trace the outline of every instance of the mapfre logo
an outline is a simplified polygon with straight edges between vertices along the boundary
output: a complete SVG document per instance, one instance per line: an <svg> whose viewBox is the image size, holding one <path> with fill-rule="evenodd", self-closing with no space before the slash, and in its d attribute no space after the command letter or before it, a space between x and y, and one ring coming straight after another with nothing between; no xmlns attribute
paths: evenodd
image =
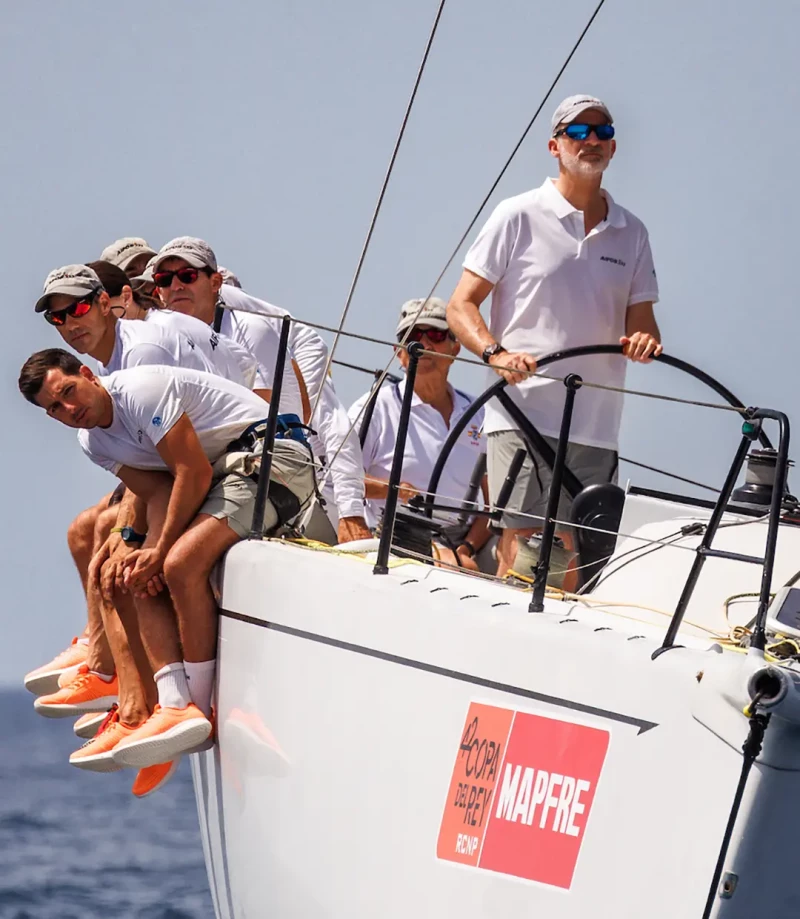
<svg viewBox="0 0 800 919"><path fill-rule="evenodd" d="M471 703L458 751L440 829L436 855L440 858L569 890L573 878L610 739L608 731L579 724L478 703Z"/></svg>

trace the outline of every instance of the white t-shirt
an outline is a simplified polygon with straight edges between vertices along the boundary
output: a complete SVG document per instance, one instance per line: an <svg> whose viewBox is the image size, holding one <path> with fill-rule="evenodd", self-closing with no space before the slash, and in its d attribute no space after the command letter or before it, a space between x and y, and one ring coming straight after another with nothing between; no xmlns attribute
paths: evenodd
<svg viewBox="0 0 800 919"><path fill-rule="evenodd" d="M108 428L97 427L79 431L78 438L82 449L94 463L116 474L121 466L147 470L167 468L157 450L157 444L186 413L211 464L222 455L229 443L242 434L250 424L266 419L268 404L248 389L214 374L186 368L161 366L141 366L116 372L99 379L112 398L114 419Z"/></svg>
<svg viewBox="0 0 800 919"><path fill-rule="evenodd" d="M585 235L583 212L576 210L548 179L541 187L499 203L465 257L463 267L494 284L488 327L495 339L510 351L526 351L537 357L567 348L593 344L617 344L625 331L626 310L633 304L658 300L658 288L647 231L643 223L604 192L609 207L606 219ZM621 393L583 387L576 396L570 439L588 445L616 450L623 402ZM536 376L506 389L542 434L558 437L565 395L563 383ZM627 360L617 355L598 355L558 362L542 371L561 377L574 372L591 382L624 387ZM493 400L486 407L486 432L493 432L517 427ZM491 371L490 382L496 382L498 376Z"/></svg>
<svg viewBox="0 0 800 919"><path fill-rule="evenodd" d="M274 370L278 354L280 337L277 321L264 315L257 315L252 312L237 312L227 309L223 313L220 329L222 334L244 346L257 358L259 373L264 385L256 388L262 388L270 390L274 389ZM302 421L303 417L302 398L298 381L291 363L294 356L290 344L283 377L280 404L281 413L295 413ZM241 294L240 290L229 285L223 285L220 294L225 303L232 304L230 291ZM246 301L260 302L245 295ZM236 303L242 304L241 298L237 298ZM251 303L247 308L256 309Z"/></svg>
<svg viewBox="0 0 800 919"><path fill-rule="evenodd" d="M107 365L97 361L98 376L106 376L114 372L139 366L160 365L186 367L217 374L242 385L247 383L239 360L244 361L244 350L239 346L233 346L242 352L242 358L238 360L233 349L229 349L219 336L201 322L193 319L191 327L187 328L180 320L191 318L181 316L179 320L169 319L165 321L117 320L115 327L115 345Z"/></svg>
<svg viewBox="0 0 800 919"><path fill-rule="evenodd" d="M312 405L318 388L322 382L328 355L328 350L326 344L316 331L299 322L292 322L289 337L289 347L293 357L300 368ZM244 291L229 285L223 285L220 294L226 305L243 310L251 310L270 318L270 322L279 337L281 318L289 313L286 309L252 296Z"/></svg>
<svg viewBox="0 0 800 919"><path fill-rule="evenodd" d="M167 330L178 330L189 336L195 343L210 359L218 374L250 388L266 389L266 385L258 385L261 379L258 373L258 363L255 357L247 347L220 333L215 332L199 319L176 311L165 309L149 309L142 320L152 325L164 326Z"/></svg>
<svg viewBox="0 0 800 919"><path fill-rule="evenodd" d="M439 411L414 394L412 404L402 470L401 479L423 492L427 490L434 465L450 431ZM368 476L388 481L396 442L403 396L406 383L405 379L397 384L385 384L379 392L363 449L364 468ZM466 495L474 467L481 453L485 452L485 440L481 432L484 416L482 408L462 433L445 464L437 491L437 503L458 506ZM450 425L455 424L472 402L470 397L450 387L453 403ZM377 525L385 500L366 500L366 520L371 527ZM365 394L351 406L348 413L352 422L357 416L370 394ZM453 521L459 516L435 512L440 519L449 516ZM358 438L359 423L352 436Z"/></svg>

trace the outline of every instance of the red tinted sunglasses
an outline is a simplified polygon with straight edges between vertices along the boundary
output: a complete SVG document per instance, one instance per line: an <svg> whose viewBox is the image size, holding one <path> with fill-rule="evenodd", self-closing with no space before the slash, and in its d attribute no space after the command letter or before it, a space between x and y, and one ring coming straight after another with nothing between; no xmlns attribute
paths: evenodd
<svg viewBox="0 0 800 919"><path fill-rule="evenodd" d="M449 330L443 329L425 328L415 327L408 333L407 341L411 341L420 342L424 336L432 343L439 344L448 339L455 340L454 335Z"/></svg>
<svg viewBox="0 0 800 919"><path fill-rule="evenodd" d="M91 308L94 294L74 302L67 307L58 311L46 310L43 317L51 324L55 326L63 326L66 322L67 315L76 318L81 318L87 314Z"/></svg>
<svg viewBox="0 0 800 919"><path fill-rule="evenodd" d="M171 287L174 277L176 276L181 284L188 285L195 283L200 273L199 269L192 267L186 267L173 271L160 271L154 273L153 278L155 285L159 288L165 289Z"/></svg>

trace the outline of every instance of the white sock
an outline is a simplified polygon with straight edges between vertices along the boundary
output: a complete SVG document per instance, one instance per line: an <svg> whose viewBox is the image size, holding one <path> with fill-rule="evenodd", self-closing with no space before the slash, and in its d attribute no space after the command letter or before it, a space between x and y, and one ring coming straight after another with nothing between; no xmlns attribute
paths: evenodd
<svg viewBox="0 0 800 919"><path fill-rule="evenodd" d="M184 661L183 665L185 670L192 701L203 713L208 718L211 714L211 706L216 670L216 660L201 662L190 662Z"/></svg>
<svg viewBox="0 0 800 919"><path fill-rule="evenodd" d="M114 679L114 675L109 675L96 671L89 671L94 675L104 682L109 683Z"/></svg>
<svg viewBox="0 0 800 919"><path fill-rule="evenodd" d="M154 674L154 678L157 685L159 704L163 707L182 709L187 708L191 701L185 670L181 661L167 665Z"/></svg>
<svg viewBox="0 0 800 919"><path fill-rule="evenodd" d="M89 639L87 638L79 638L77 642L79 644L81 644L87 646L89 645Z"/></svg>

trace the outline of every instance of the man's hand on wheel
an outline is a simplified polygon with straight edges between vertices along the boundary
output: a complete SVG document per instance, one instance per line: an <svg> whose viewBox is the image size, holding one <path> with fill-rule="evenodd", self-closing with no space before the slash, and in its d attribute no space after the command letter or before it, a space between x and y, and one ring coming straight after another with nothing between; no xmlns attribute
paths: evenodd
<svg viewBox="0 0 800 919"><path fill-rule="evenodd" d="M536 359L531 355L524 352L513 352L503 351L490 357L488 363L493 369L511 385L516 384L528 378L530 373L536 370Z"/></svg>
<svg viewBox="0 0 800 919"><path fill-rule="evenodd" d="M624 355L633 362L650 363L653 357L660 355L664 348L652 334L644 332L637 332L629 336L620 337L620 344L624 346L623 351Z"/></svg>

